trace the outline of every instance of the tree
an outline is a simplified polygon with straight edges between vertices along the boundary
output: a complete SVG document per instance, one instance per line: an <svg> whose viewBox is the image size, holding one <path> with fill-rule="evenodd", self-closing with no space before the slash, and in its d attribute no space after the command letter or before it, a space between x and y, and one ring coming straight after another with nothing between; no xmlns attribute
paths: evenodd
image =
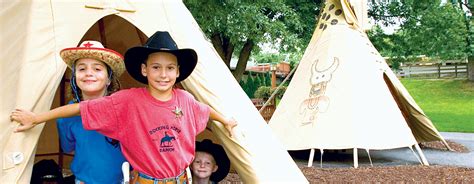
<svg viewBox="0 0 474 184"><path fill-rule="evenodd" d="M455 6L459 6L461 10L462 9L467 9L464 14L464 17L468 34L469 35L466 39L466 40L468 44L467 50L468 56L468 79L472 81L474 81L474 26L473 28L474 22L473 16L474 10L474 0L451 0L451 3Z"/></svg>
<svg viewBox="0 0 474 184"><path fill-rule="evenodd" d="M395 46L392 40L390 35L387 35L381 27L380 25L375 25L372 29L367 32L368 35L371 40L372 44L377 48L381 55L386 56L393 56L392 50L396 47Z"/></svg>
<svg viewBox="0 0 474 184"><path fill-rule="evenodd" d="M271 81L272 83L271 78L271 74L270 73L266 73L265 75L264 73L265 83L264 85L267 86L271 86Z"/></svg>
<svg viewBox="0 0 474 184"><path fill-rule="evenodd" d="M419 55L425 55L432 58L449 59L458 59L467 57L466 48L467 44L465 40L468 36L466 26L463 17L463 13L461 9L449 3L441 4L440 0L401 0L399 1L372 1L371 6L370 15L379 23L383 25L400 24L400 29L394 34L390 35L386 35L380 32L376 26L372 31L371 38L374 41L374 45L386 56L407 58L408 60Z"/></svg>
<svg viewBox="0 0 474 184"><path fill-rule="evenodd" d="M256 86L251 72L249 72L249 77L248 75L247 79L242 87L249 98L253 98L254 96L255 90L256 92Z"/></svg>
<svg viewBox="0 0 474 184"><path fill-rule="evenodd" d="M308 11L314 20L317 5L315 3L320 1L302 1L300 5L292 1L275 0L271 2L261 1L207 1L205 4L199 1L185 0L184 2L187 6L227 66L230 68L230 62L235 50L237 50L238 62L233 74L237 81L240 81L248 60L251 55L252 51L259 51L257 45L263 43L271 43L275 45L279 45L281 50L291 50L300 47L309 41L306 31L307 32L313 33L306 28L311 23L310 30L314 29L315 21L306 20ZM303 41L302 39L308 39Z"/></svg>
<svg viewBox="0 0 474 184"><path fill-rule="evenodd" d="M253 57L257 63L277 63L284 60L285 58L285 56L279 53L265 53L259 52L261 53L253 54Z"/></svg>

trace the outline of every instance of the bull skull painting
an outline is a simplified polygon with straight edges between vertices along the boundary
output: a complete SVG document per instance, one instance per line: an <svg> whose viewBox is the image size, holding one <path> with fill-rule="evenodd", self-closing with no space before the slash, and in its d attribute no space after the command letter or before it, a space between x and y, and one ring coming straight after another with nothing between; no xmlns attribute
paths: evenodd
<svg viewBox="0 0 474 184"><path fill-rule="evenodd" d="M332 80L332 75L337 68L339 64L339 59L335 57L330 67L319 71L317 66L319 61L320 60L316 60L312 65L311 70L311 76L310 81L311 87L308 98L303 101L300 106L300 114L303 115L303 121L301 122L301 126L312 124L320 112L325 112L329 106L330 101L329 97L325 95L327 84Z"/></svg>

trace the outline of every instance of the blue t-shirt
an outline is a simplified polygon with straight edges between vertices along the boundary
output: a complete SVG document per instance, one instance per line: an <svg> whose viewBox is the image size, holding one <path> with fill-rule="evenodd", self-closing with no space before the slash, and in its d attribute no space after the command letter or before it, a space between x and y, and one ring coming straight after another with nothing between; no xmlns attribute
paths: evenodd
<svg viewBox="0 0 474 184"><path fill-rule="evenodd" d="M70 152L75 151L75 154L71 164L71 169L76 178L77 179L86 183L98 183L109 184L120 183L123 178L121 167L122 163L126 160L122 154L119 144L113 145L107 141L105 136L95 131L86 130L83 128L82 121L80 116L76 116L74 117L58 119L57 124L58 131L62 150L65 152ZM112 140L107 138L110 142Z"/></svg>

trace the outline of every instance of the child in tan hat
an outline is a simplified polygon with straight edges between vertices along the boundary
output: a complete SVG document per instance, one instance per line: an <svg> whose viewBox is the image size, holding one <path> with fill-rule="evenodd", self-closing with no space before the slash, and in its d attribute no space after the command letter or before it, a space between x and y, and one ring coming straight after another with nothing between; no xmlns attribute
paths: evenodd
<svg viewBox="0 0 474 184"><path fill-rule="evenodd" d="M197 63L197 53L192 49L179 49L168 32L157 32L149 38L144 46L135 47L128 50L125 55L125 62L128 73L135 79L147 85L147 87L122 90L110 96L61 107L48 112L37 115L23 110L17 110L12 113L11 119L21 124L15 131L23 131L29 129L42 122L59 117L70 116L81 113L84 129L95 130L105 135L120 141L123 153L134 169L139 172L138 183L164 183L168 182L179 183L187 182L185 169L190 165L194 157L195 145L195 137L204 130L209 119L220 121L232 136L232 130L238 123L234 120L223 116L207 105L196 101L192 95L183 90L172 88L176 83L185 79L191 74Z"/></svg>
<svg viewBox="0 0 474 184"><path fill-rule="evenodd" d="M76 152L71 164L71 170L76 179L76 183L119 183L124 179L121 170L121 166L125 159L117 141L107 137L94 130L85 130L82 125L82 121L80 116L65 118L58 118L57 125L62 151L67 152ZM63 60L72 71L70 83L72 93L74 100L69 104L95 99L112 94L120 88L118 77L124 72L125 68L122 55L112 50L103 47L102 43L95 41L83 41L79 47L75 47L63 49L60 54Z"/></svg>

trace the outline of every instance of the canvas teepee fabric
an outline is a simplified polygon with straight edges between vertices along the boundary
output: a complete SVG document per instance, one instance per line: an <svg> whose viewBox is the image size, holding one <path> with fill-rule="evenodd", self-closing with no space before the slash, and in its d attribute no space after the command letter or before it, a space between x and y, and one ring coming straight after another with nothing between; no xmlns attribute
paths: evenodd
<svg viewBox="0 0 474 184"><path fill-rule="evenodd" d="M387 149L416 146L423 160L423 155L417 145L418 142L444 140L433 125L393 73L382 57L371 43L363 29L366 25L366 1L327 0L322 8L316 29L295 74L273 116L269 122L270 126L288 150L321 149Z"/></svg>
<svg viewBox="0 0 474 184"><path fill-rule="evenodd" d="M2 168L0 175L0 181L7 183L29 183L36 147L43 125L23 133L13 133L16 124L9 121L9 114L15 107L40 112L49 110L55 93L66 68L59 56L59 51L64 48L77 46L83 39L93 39L101 41L106 47L117 51L123 54L128 48L143 44L148 37L158 30L169 32L180 48L192 48L196 50L199 60L195 72L181 84L199 100L208 104L224 115L234 117L239 123L233 138L228 137L223 127L219 123L209 122L208 127L225 149L234 168L245 183L277 183L281 182L308 183L304 176L254 107L205 37L190 13L181 1L161 0L138 0L130 1L124 0L66 1L58 0L46 1L27 0L23 1L2 1L0 11L1 39L0 60L0 83L3 89L0 93L2 108L0 112L1 140L0 164ZM134 86L123 82L123 87Z"/></svg>

